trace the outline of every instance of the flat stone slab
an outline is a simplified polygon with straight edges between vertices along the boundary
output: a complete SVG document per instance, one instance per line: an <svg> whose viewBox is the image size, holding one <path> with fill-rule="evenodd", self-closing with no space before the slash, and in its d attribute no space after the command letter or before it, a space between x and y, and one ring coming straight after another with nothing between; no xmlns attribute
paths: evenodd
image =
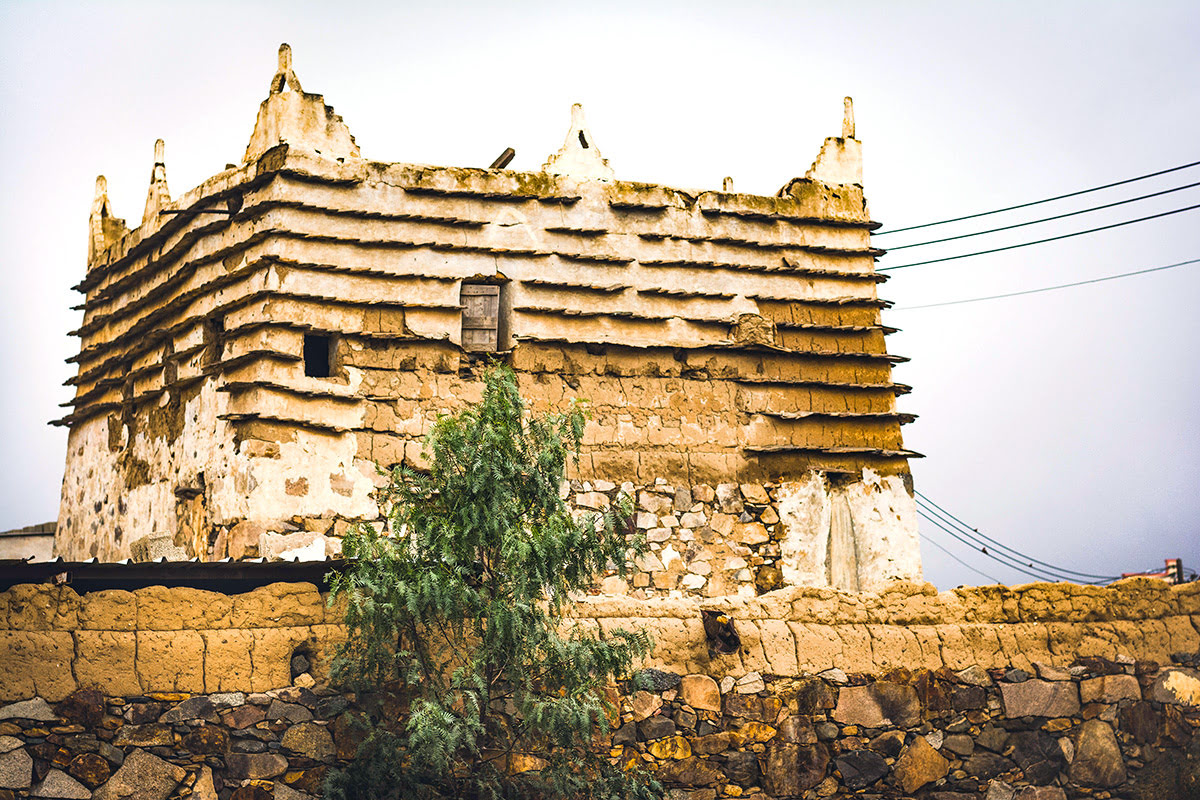
<svg viewBox="0 0 1200 800"><path fill-rule="evenodd" d="M37 697L33 699L10 704L0 708L0 719L25 719L39 721L56 721L57 717L53 710L43 698Z"/></svg>
<svg viewBox="0 0 1200 800"><path fill-rule="evenodd" d="M93 794L93 800L166 800L186 775L186 771L182 768L137 748L127 755L120 769L102 786Z"/></svg>
<svg viewBox="0 0 1200 800"><path fill-rule="evenodd" d="M1200 706L1200 672L1191 668L1173 667L1160 670L1148 692L1148 699L1158 702L1180 705Z"/></svg>
<svg viewBox="0 0 1200 800"><path fill-rule="evenodd" d="M9 789L24 789L31 786L33 762L32 757L23 749L16 749L0 756L0 788Z"/></svg>
<svg viewBox="0 0 1200 800"><path fill-rule="evenodd" d="M832 713L833 719L839 722L871 728L879 728L893 726L904 728L912 727L920 722L920 703L914 687L894 683L879 682L864 686L847 686L840 689L837 704Z"/></svg>
<svg viewBox="0 0 1200 800"><path fill-rule="evenodd" d="M54 769L49 771L44 780L37 785L31 792L31 796L46 798L61 798L65 800L90 800L92 794L90 790L78 781L61 770Z"/></svg>
<svg viewBox="0 0 1200 800"><path fill-rule="evenodd" d="M1005 711L1008 717L1013 718L1028 716L1053 717L1068 717L1078 714L1080 710L1079 692L1074 683L1031 679L1018 683L1004 683L1000 684Z"/></svg>
<svg viewBox="0 0 1200 800"><path fill-rule="evenodd" d="M1084 680L1080 682L1081 701L1086 704L1091 702L1114 703L1124 699L1141 700L1141 688L1135 676L1125 674L1106 675Z"/></svg>

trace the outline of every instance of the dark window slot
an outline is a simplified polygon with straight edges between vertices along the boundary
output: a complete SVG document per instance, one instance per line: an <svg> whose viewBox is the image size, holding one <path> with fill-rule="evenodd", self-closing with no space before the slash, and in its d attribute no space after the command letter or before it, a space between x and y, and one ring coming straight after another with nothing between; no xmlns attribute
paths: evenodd
<svg viewBox="0 0 1200 800"><path fill-rule="evenodd" d="M324 378L331 377L331 337L323 334L304 334L304 361L305 375L309 377Z"/></svg>

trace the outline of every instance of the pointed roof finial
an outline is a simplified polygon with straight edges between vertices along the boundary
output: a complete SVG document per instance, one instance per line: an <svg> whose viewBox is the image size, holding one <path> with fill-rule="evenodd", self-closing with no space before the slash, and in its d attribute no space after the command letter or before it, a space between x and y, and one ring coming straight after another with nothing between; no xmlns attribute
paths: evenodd
<svg viewBox="0 0 1200 800"><path fill-rule="evenodd" d="M154 162L143 217L143 224L151 220L164 207L170 203L170 194L166 179L164 155L165 149L165 142L161 138L155 141L154 150Z"/></svg>
<svg viewBox="0 0 1200 800"><path fill-rule="evenodd" d="M261 104L255 126L244 157L244 164L255 161L272 148L284 143L294 150L336 161L361 158L360 151L342 118L326 105L323 96L304 92L292 66L292 50L285 42L279 47L277 72L272 78L269 95Z"/></svg>
<svg viewBox="0 0 1200 800"><path fill-rule="evenodd" d="M842 128L842 139L848 139L855 138L855 121L854 117L853 100L848 96L844 98L844 114Z"/></svg>
<svg viewBox="0 0 1200 800"><path fill-rule="evenodd" d="M285 87L301 94L303 90L292 68L292 52L289 44L283 42L278 49L278 65L276 74L272 78L270 93L275 94L283 92Z"/></svg>
<svg viewBox="0 0 1200 800"><path fill-rule="evenodd" d="M107 182L105 176L99 175L96 180L94 198L89 218L89 239L88 262L89 266L112 244L127 232L124 219L113 217L107 191Z"/></svg>
<svg viewBox="0 0 1200 800"><path fill-rule="evenodd" d="M606 180L612 180L615 174L596 147L590 131L587 127L582 105L577 103L571 107L571 124L563 146L557 153L553 154L543 166L543 172L566 175L578 178Z"/></svg>

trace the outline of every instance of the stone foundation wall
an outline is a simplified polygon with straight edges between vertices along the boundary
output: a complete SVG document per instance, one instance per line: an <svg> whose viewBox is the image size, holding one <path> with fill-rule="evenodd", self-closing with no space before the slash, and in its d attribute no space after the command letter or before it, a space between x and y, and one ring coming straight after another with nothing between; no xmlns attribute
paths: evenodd
<svg viewBox="0 0 1200 800"><path fill-rule="evenodd" d="M754 598L722 598L709 601L599 597L581 600L576 616L584 626L644 626L656 637L657 649L647 664L650 690L615 687L621 715L609 745L614 759L652 763L677 800L714 800L718 797L918 797L932 800L1191 797L1200 773L1200 584L1178 586L1140 578L1108 589L1060 584L965 589L938 594L928 585L900 583L877 595L790 588ZM81 597L68 587L18 586L0 595L0 764L0 800L20 797L260 800L318 793L325 770L354 753L354 699L322 685L340 616L310 584L277 584L234 597L187 589L94 592ZM710 658L700 618L701 606L730 615L743 644L737 654Z"/></svg>

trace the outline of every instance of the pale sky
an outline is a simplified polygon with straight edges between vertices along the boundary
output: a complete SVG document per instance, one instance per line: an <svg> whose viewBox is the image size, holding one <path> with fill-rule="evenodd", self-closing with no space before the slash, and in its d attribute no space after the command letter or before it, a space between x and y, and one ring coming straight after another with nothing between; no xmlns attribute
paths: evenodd
<svg viewBox="0 0 1200 800"><path fill-rule="evenodd" d="M621 179L716 190L728 174L738 190L768 195L807 170L825 136L839 135L843 95L854 96L870 209L885 230L1039 199L1200 160L1200 7L1193 2L817 3L430 3L62 3L0 1L0 153L0 361L7 377L0 392L0 531L56 517L67 435L45 423L59 414L78 341L65 335L81 321L71 287L84 275L87 221L96 174L106 174L115 211L135 225L141 219L156 137L165 138L168 181L176 197L241 157L273 73L280 41L293 45L295 70L307 91L324 93L372 160L484 167L508 145L518 151L512 169L535 169L562 143L572 102L584 103L595 142ZM900 405L921 418L904 430L906 445L928 456L912 463L916 489L988 535L1051 564L1104 575L1159 567L1166 556L1200 567L1200 356L1200 265L1044 294L915 311L903 307L1036 288L1200 258L1200 210L1048 244L895 272L879 293L897 304L883 319L904 332L889 337L889 351L912 358L894 376L915 389ZM995 235L896 252L879 260L880 267L1028 241L1200 203L1200 187L1125 206ZM1033 219L1200 181L1200 167L1014 214L878 239L884 247ZM992 582L923 541L926 577L942 588ZM1027 579L922 522L922 533L983 573L1009 584Z"/></svg>

